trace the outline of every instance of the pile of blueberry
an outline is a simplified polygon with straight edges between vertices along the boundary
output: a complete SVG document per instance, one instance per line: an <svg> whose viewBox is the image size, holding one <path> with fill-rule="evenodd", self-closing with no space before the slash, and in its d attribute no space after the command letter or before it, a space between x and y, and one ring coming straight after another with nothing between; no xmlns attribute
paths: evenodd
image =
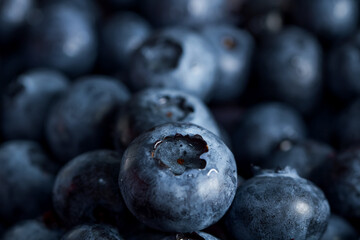
<svg viewBox="0 0 360 240"><path fill-rule="evenodd" d="M360 0L0 0L0 240L304 240L360 240Z"/></svg>

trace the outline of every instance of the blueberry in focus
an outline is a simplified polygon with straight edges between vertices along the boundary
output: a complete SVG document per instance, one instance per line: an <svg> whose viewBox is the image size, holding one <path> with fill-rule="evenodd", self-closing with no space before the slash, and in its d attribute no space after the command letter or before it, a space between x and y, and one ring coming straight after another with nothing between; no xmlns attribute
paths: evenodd
<svg viewBox="0 0 360 240"><path fill-rule="evenodd" d="M303 178L310 179L316 170L328 161L329 157L335 155L334 151L331 147L326 144L319 142L311 140L307 140L303 141L295 142L285 140L279 144L278 148L271 153L265 160L257 164L259 166L263 168L270 169L282 169L288 166L296 170L299 176Z"/></svg>
<svg viewBox="0 0 360 240"><path fill-rule="evenodd" d="M1 239L4 240L59 240L61 237L61 231L52 229L50 229L43 223L37 220L28 220L19 223L15 225L7 231Z"/></svg>
<svg viewBox="0 0 360 240"><path fill-rule="evenodd" d="M242 171L247 171L244 176L249 175L250 167L252 165L260 165L272 152L278 148L283 141L288 141L290 144L304 139L306 134L305 124L299 114L291 108L284 104L273 102L269 102L267 103L259 104L248 110L239 124L233 135L233 144L238 166Z"/></svg>
<svg viewBox="0 0 360 240"><path fill-rule="evenodd" d="M260 239L265 240L276 239L319 240L326 229L330 215L330 210L329 205L322 191L311 182L299 177L292 169L287 168L278 172L266 171L244 182L238 189L233 203L226 217L227 228L235 239L248 240Z"/></svg>
<svg viewBox="0 0 360 240"><path fill-rule="evenodd" d="M360 84L358 80L360 73L360 33L357 33L353 39L341 45L336 47L330 51L327 66L327 72L328 84L333 93L338 97L343 100L352 100L355 98L360 96Z"/></svg>
<svg viewBox="0 0 360 240"><path fill-rule="evenodd" d="M117 79L104 76L88 76L77 80L74 84L56 104L51 111L46 124L46 133L49 145L52 151L60 161L65 162L84 152L104 148L112 148L113 138L111 135L116 115L126 101L130 98L130 94L126 87Z"/></svg>
<svg viewBox="0 0 360 240"><path fill-rule="evenodd" d="M71 230L66 234L63 236L62 240L115 240L123 240L123 239L115 228L105 225L100 225L94 224L96 225L80 225Z"/></svg>
<svg viewBox="0 0 360 240"><path fill-rule="evenodd" d="M334 41L348 37L356 30L358 22L359 12L358 6L359 2L356 0L293 0L291 4L291 14L295 23L302 27L311 31L322 39L329 41Z"/></svg>
<svg viewBox="0 0 360 240"><path fill-rule="evenodd" d="M27 40L27 57L28 65L32 67L48 67L57 69L71 76L77 76L89 72L93 66L97 53L97 41L93 25L89 17L76 7L66 4L53 4L43 10L41 19L32 25Z"/></svg>
<svg viewBox="0 0 360 240"><path fill-rule="evenodd" d="M56 167L46 155L40 145L34 142L28 141L9 141L0 145L0 181L3 185L0 189L0 221L9 224L14 223L17 221L37 217L50 208L51 198L51 192L55 176Z"/></svg>
<svg viewBox="0 0 360 240"><path fill-rule="evenodd" d="M117 133L116 138L121 145L126 146L134 139L142 133L151 128L164 123L175 122L192 123L203 127L219 136L220 132L219 128L211 113L205 104L201 100L196 97L181 91L170 89L151 88L139 92L132 97L130 101L126 105L126 109L124 114L121 114L117 121L116 130Z"/></svg>
<svg viewBox="0 0 360 240"><path fill-rule="evenodd" d="M189 29L179 27L166 29L154 34L141 45L133 55L129 71L130 77L129 84L134 90L138 90L149 87L173 88L187 92L197 96L202 99L207 99L211 98L218 71L216 57L213 47L207 42L205 38L198 33Z"/></svg>
<svg viewBox="0 0 360 240"><path fill-rule="evenodd" d="M321 239L322 240L332 240L336 239L341 240L353 240L358 239L358 235L356 231L351 225L351 224L344 219L336 215L332 214L330 217L328 226L324 234Z"/></svg>
<svg viewBox="0 0 360 240"><path fill-rule="evenodd" d="M261 91L266 98L286 102L302 112L308 112L312 110L317 103L321 94L322 80L322 51L320 46L315 38L300 28L290 27L263 40L259 47L256 62L256 74L258 78Z"/></svg>
<svg viewBox="0 0 360 240"><path fill-rule="evenodd" d="M129 12L121 12L110 18L104 25L102 32L102 40L101 53L103 56L103 68L111 70L118 70L120 69L124 70L128 67L131 56L136 49L147 39L151 32L151 27L147 21L140 16L135 13Z"/></svg>
<svg viewBox="0 0 360 240"><path fill-rule="evenodd" d="M212 23L222 22L226 20L228 13L228 4L227 0L184 0L180 1L176 0L145 0L141 2L140 6L144 13L144 15L148 17L152 24L163 27L166 26L172 26L176 25L181 26L199 26L207 24Z"/></svg>
<svg viewBox="0 0 360 240"><path fill-rule="evenodd" d="M205 38L209 40L213 46L218 60L219 74L216 85L213 99L216 101L227 101L236 100L244 90L247 84L254 47L254 42L252 36L247 31L235 28L231 25L219 25L208 25L202 28L201 31Z"/></svg>
<svg viewBox="0 0 360 240"><path fill-rule="evenodd" d="M192 124L180 123L169 123L157 127L141 135L132 142L124 153L121 164L119 178L119 186L126 204L130 211L142 222L152 228L167 232L189 232L201 230L218 221L225 213L233 200L237 184L237 174L235 161L232 153L217 136L205 129Z"/></svg>
<svg viewBox="0 0 360 240"><path fill-rule="evenodd" d="M21 75L7 87L2 100L1 129L4 139L27 139L40 141L43 138L45 121L50 108L56 99L67 90L69 84L67 79L59 72L48 69L36 69L27 72Z"/></svg>

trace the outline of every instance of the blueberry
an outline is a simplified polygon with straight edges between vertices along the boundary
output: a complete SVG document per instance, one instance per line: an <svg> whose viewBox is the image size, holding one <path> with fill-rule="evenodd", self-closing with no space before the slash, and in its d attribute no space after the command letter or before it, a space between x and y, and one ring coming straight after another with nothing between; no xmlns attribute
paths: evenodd
<svg viewBox="0 0 360 240"><path fill-rule="evenodd" d="M329 159L326 165L325 163L318 175L317 183L324 191L330 203L333 212L345 217L360 220L360 152L359 147L355 147L342 152L337 156Z"/></svg>
<svg viewBox="0 0 360 240"><path fill-rule="evenodd" d="M152 228L167 232L189 232L201 230L218 221L225 213L233 200L237 183L237 176L235 160L231 152L217 136L207 130L192 124L168 123L157 127L141 135L133 141L124 153L120 168L119 185L126 204L129 209L139 220Z"/></svg>
<svg viewBox="0 0 360 240"><path fill-rule="evenodd" d="M214 49L200 34L185 28L169 28L161 31L153 35L143 43L135 53L134 53L129 71L131 77L129 83L133 89L137 90L149 87L153 87L172 88L191 93L202 99L206 99L210 98L215 84L217 69L217 64Z"/></svg>
<svg viewBox="0 0 360 240"><path fill-rule="evenodd" d="M322 240L332 240L336 239L341 240L351 240L358 239L358 235L355 229L344 219L336 215L332 214L329 220L329 223L327 228L324 234L321 239Z"/></svg>
<svg viewBox="0 0 360 240"><path fill-rule="evenodd" d="M296 27L291 27L284 30L265 39L259 47L256 65L256 72L263 95L267 98L286 102L299 110L303 112L308 112L314 108L320 97L322 82L321 78L322 74L322 57L321 48L316 39L306 32Z"/></svg>
<svg viewBox="0 0 360 240"><path fill-rule="evenodd" d="M202 232L194 232L190 233L182 233L165 237L163 238L158 239L160 240L219 240L219 239L209 234Z"/></svg>
<svg viewBox="0 0 360 240"><path fill-rule="evenodd" d="M78 155L84 152L104 148L111 148L113 140L111 134L117 112L130 97L129 90L118 80L113 78L102 76L90 76L79 79L57 103L52 109L46 124L46 133L49 144L53 152L59 160L65 162Z"/></svg>
<svg viewBox="0 0 360 240"><path fill-rule="evenodd" d="M68 162L57 175L53 190L53 204L56 211L62 220L69 226L75 226L82 223L96 223L109 221L117 223L123 221L123 219L126 208L124 204L117 184L121 155L109 150L99 150L97 151L85 153Z"/></svg>
<svg viewBox="0 0 360 240"><path fill-rule="evenodd" d="M45 224L41 222L36 220L30 220L22 222L21 222L17 224L8 230L7 231L2 238L2 240L59 240L61 236L61 232L57 230L50 229L44 225Z"/></svg>
<svg viewBox="0 0 360 240"><path fill-rule="evenodd" d="M184 233L172 234L160 232L148 231L131 237L130 236L129 240L140 240L144 239L151 240L217 240L219 239L207 233L203 232L198 232Z"/></svg>
<svg viewBox="0 0 360 240"><path fill-rule="evenodd" d="M360 143L360 127L359 123L360 119L360 99L357 99L346 108L341 114L338 118L337 122L336 123L335 130L337 138L341 147L344 148Z"/></svg>
<svg viewBox="0 0 360 240"><path fill-rule="evenodd" d="M13 223L20 220L36 217L41 214L50 207L51 191L55 176L56 167L48 158L41 147L37 143L28 141L11 141L0 144L0 181L3 185L0 189L0 221L8 223Z"/></svg>
<svg viewBox="0 0 360 240"><path fill-rule="evenodd" d="M227 16L228 12L227 0L184 0L180 1L176 0L146 0L142 1L140 5L144 13L150 20L154 24L158 26L166 26L181 25L196 26L217 22L221 22L225 20Z"/></svg>
<svg viewBox="0 0 360 240"><path fill-rule="evenodd" d="M278 148L273 152L262 162L258 166L265 168L270 168L274 169L279 168L284 168L287 166L294 168L300 176L304 178L311 179L311 176L317 168L321 167L327 161L329 157L335 155L334 150L327 145L322 143L310 140L302 141L293 143L287 140L285 140L279 144Z"/></svg>
<svg viewBox="0 0 360 240"><path fill-rule="evenodd" d="M64 4L55 4L43 9L43 17L31 27L27 43L27 57L29 66L38 67L52 67L72 76L79 75L89 72L93 66L97 53L97 41L91 20L77 8L73 6Z"/></svg>
<svg viewBox="0 0 360 240"><path fill-rule="evenodd" d="M236 155L237 155L237 162L239 169L242 169L244 176L248 176L251 163L252 164L257 165L263 161L267 157L284 141L295 142L304 139L306 134L305 124L296 111L289 107L280 103L269 102L257 105L246 112L243 118L233 136L233 143Z"/></svg>
<svg viewBox="0 0 360 240"><path fill-rule="evenodd" d="M76 227L63 236L62 240L115 240L123 240L123 239L119 234L115 228L105 225L81 225Z"/></svg>
<svg viewBox="0 0 360 240"><path fill-rule="evenodd" d="M264 38L271 34L279 32L283 27L285 18L284 20L283 12L286 8L288 0L275 0L271 1L265 0L253 0L251 1L248 0L244 1L238 1L240 6L239 9L239 13L242 17L240 23L240 25L247 29L257 38ZM237 0L233 1L236 2Z"/></svg>
<svg viewBox="0 0 360 240"><path fill-rule="evenodd" d="M360 65L360 32L352 40L346 43L331 50L328 60L327 68L327 72L328 82L331 89L334 94L341 99L346 100L351 100L355 98L360 96L360 85L358 81L358 77L360 74L360 70L358 66Z"/></svg>
<svg viewBox="0 0 360 240"><path fill-rule="evenodd" d="M9 85L5 94L2 104L1 127L4 138L9 139L21 139L42 140L45 121L50 107L56 98L66 91L68 84L68 80L59 72L48 69L35 69L21 75L13 82Z"/></svg>
<svg viewBox="0 0 360 240"><path fill-rule="evenodd" d="M250 69L251 58L253 53L254 43L252 37L247 31L238 29L230 25L206 25L201 31L205 38L209 40L214 47L219 67L219 77L216 84L216 91L214 91L214 100L219 101L223 101L236 100L244 90L247 83Z"/></svg>
<svg viewBox="0 0 360 240"><path fill-rule="evenodd" d="M356 29L358 22L359 9L358 8L358 0L294 0L291 5L293 18L295 23L311 31L324 40L332 40L330 41L341 39L347 37L353 33Z"/></svg>
<svg viewBox="0 0 360 240"><path fill-rule="evenodd" d="M126 146L136 137L147 130L158 125L171 122L186 122L195 124L205 128L217 135L219 135L220 131L216 122L205 104L199 99L194 96L178 90L149 88L151 89L144 90L134 95L127 105L126 113L121 115L117 122L116 131L117 129L117 141Z"/></svg>
<svg viewBox="0 0 360 240"><path fill-rule="evenodd" d="M29 16L33 10L35 5L33 0L2 0L0 3L0 43L3 43L12 40L16 34L21 32L22 28L26 23Z"/></svg>
<svg viewBox="0 0 360 240"><path fill-rule="evenodd" d="M147 38L151 32L151 28L148 22L140 16L135 13L129 12L121 12L110 18L104 25L102 32L102 40L101 53L103 56L103 68L111 70L127 69L130 60L133 53Z"/></svg>
<svg viewBox="0 0 360 240"><path fill-rule="evenodd" d="M279 239L316 240L320 239L327 226L330 215L330 210L329 205L324 195L320 189L310 182L300 177L290 169L286 168L285 170L277 172L266 171L248 180L238 188L235 199L227 215L226 221L228 229L235 239L249 240L260 239L264 240L271 239Z"/></svg>

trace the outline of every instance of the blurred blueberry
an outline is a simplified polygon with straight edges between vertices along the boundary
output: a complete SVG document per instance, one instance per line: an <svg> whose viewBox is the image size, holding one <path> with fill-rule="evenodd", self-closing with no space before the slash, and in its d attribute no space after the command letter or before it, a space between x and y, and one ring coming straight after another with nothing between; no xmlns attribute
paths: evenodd
<svg viewBox="0 0 360 240"><path fill-rule="evenodd" d="M291 4L292 14L295 23L311 31L324 40L338 40L349 36L356 30L358 23L359 11L358 6L359 2L356 0L292 0Z"/></svg>
<svg viewBox="0 0 360 240"><path fill-rule="evenodd" d="M227 1L225 0L153 0L145 0L141 2L140 6L144 13L153 24L157 26L166 26L181 25L196 26L224 21L227 17L228 11Z"/></svg>
<svg viewBox="0 0 360 240"><path fill-rule="evenodd" d="M317 177L315 180L318 185L323 189L329 201L332 211L337 214L356 221L360 221L360 149L357 145L356 147L343 151L335 157L330 158L322 167L318 172Z"/></svg>
<svg viewBox="0 0 360 240"><path fill-rule="evenodd" d="M33 0L1 0L0 3L0 43L3 43L12 40L15 34L20 33L21 28L26 24L29 16L33 10L35 4Z"/></svg>
<svg viewBox="0 0 360 240"><path fill-rule="evenodd" d="M21 222L13 226L13 227L6 231L6 232L2 238L2 240L60 240L61 236L61 232L57 230L50 229L44 225L45 224L41 222L36 220L29 220L27 221Z"/></svg>
<svg viewBox="0 0 360 240"><path fill-rule="evenodd" d="M316 141L308 140L293 143L287 140L285 140L279 144L278 149L275 150L266 158L267 159L257 164L261 167L269 169L276 169L280 168L282 169L288 166L294 168L300 176L307 179L311 179L311 176L315 170L323 165L327 161L329 157L333 156L335 153L333 149L327 145Z"/></svg>
<svg viewBox="0 0 360 240"><path fill-rule="evenodd" d="M269 102L257 105L246 112L243 118L240 122L233 136L233 143L235 151L238 169L248 172L243 172L244 176L249 176L250 165L257 165L262 163L282 142L287 141L293 143L304 139L306 134L305 124L299 114L291 108L280 103Z"/></svg>
<svg viewBox="0 0 360 240"><path fill-rule="evenodd" d="M125 221L125 212L126 208L123 202L121 194L118 187L118 175L120 168L121 155L109 150L100 150L86 153L85 153L68 162L57 175L53 190L53 202L54 208L60 217L67 226L75 226L84 223L121 223Z"/></svg>
<svg viewBox="0 0 360 240"><path fill-rule="evenodd" d="M126 87L117 79L100 75L98 76L88 76L77 80L74 84L65 94L53 107L50 112L46 125L46 134L49 146L59 161L66 162L84 152L104 148L111 148L113 145L112 131L113 132L116 114L130 97L130 94Z"/></svg>
<svg viewBox="0 0 360 240"><path fill-rule="evenodd" d="M360 31L352 40L346 43L332 49L329 55L327 66L327 76L329 85L332 91L335 95L341 99L346 100L352 100L357 97L360 97L360 85L359 81L360 71Z"/></svg>
<svg viewBox="0 0 360 240"><path fill-rule="evenodd" d="M97 53L97 41L92 22L80 9L69 4L53 4L48 7L43 9L39 20L32 25L27 42L27 57L28 65L34 67L49 67L57 69L69 75L74 76L84 74L90 71L94 63Z"/></svg>
<svg viewBox="0 0 360 240"><path fill-rule="evenodd" d="M36 69L27 72L21 75L7 87L5 95L3 95L1 121L1 129L5 139L28 139L40 141L43 137L44 126L47 115L50 108L56 98L66 91L68 84L68 80L59 72L48 69Z"/></svg>
<svg viewBox="0 0 360 240"><path fill-rule="evenodd" d="M306 32L296 27L292 27L284 30L263 40L259 48L256 63L256 74L259 79L260 88L263 95L267 98L286 102L302 112L308 112L315 107L321 95L322 79L322 50L316 39Z"/></svg>
<svg viewBox="0 0 360 240"><path fill-rule="evenodd" d="M210 99L216 80L218 70L214 48L199 34L186 28L170 28L161 31L153 35L140 46L133 56L130 68L130 77L129 84L133 89L137 90L149 87L173 88L187 92L197 96L202 99Z"/></svg>
<svg viewBox="0 0 360 240"><path fill-rule="evenodd" d="M48 159L43 150L37 143L28 141L11 141L0 144L0 181L3 185L0 189L0 221L11 223L21 220L37 217L50 207L51 199L51 191L55 177L54 173L56 169L55 165Z"/></svg>
<svg viewBox="0 0 360 240"><path fill-rule="evenodd" d="M321 239L322 240L354 240L358 239L358 235L355 229L344 219L336 215L332 214L329 220L329 223L327 228L324 234Z"/></svg>
<svg viewBox="0 0 360 240"><path fill-rule="evenodd" d="M63 236L62 240L123 240L123 239L115 228L105 225L79 225L73 229Z"/></svg>
<svg viewBox="0 0 360 240"><path fill-rule="evenodd" d="M108 69L114 71L124 70L128 68L129 62L133 53L147 38L151 32L151 28L145 19L135 13L129 12L121 12L110 18L104 25L102 31L102 43L100 51L101 51L102 63L104 69Z"/></svg>
<svg viewBox="0 0 360 240"><path fill-rule="evenodd" d="M247 31L236 28L230 25L206 25L201 31L205 38L209 40L214 47L219 67L219 77L218 77L213 97L215 101L227 101L236 100L245 89L248 79L251 64L254 42L251 36Z"/></svg>
<svg viewBox="0 0 360 240"><path fill-rule="evenodd" d="M360 119L360 99L357 99L352 103L340 114L336 123L335 129L337 140L339 141L340 147L345 148L360 143L360 123L359 125Z"/></svg>

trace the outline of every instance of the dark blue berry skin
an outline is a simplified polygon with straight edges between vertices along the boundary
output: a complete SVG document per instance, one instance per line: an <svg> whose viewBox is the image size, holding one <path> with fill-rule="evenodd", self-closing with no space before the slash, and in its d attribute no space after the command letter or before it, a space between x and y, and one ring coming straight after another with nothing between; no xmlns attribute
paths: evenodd
<svg viewBox="0 0 360 240"><path fill-rule="evenodd" d="M119 8L123 8L134 7L138 2L138 0L107 0L108 3L113 7Z"/></svg>
<svg viewBox="0 0 360 240"><path fill-rule="evenodd" d="M102 76L90 76L79 79L56 104L52 109L46 124L46 133L49 145L52 151L60 161L65 162L82 153L93 150L112 147L113 139L111 135L117 112L130 97L130 94L126 87L118 80L113 78Z"/></svg>
<svg viewBox="0 0 360 240"><path fill-rule="evenodd" d="M192 124L169 123L159 126L141 135L132 142L125 152L121 164L119 178L119 185L126 204L129 209L139 220L152 228L167 232L189 232L201 230L218 221L225 213L233 200L237 184L237 174L235 161L231 152L217 136L207 130Z"/></svg>
<svg viewBox="0 0 360 240"><path fill-rule="evenodd" d="M21 75L13 82L8 86L2 101L1 128L4 139L27 139L40 141L43 138L45 121L50 108L56 98L66 91L68 87L68 80L59 72L48 69L35 69Z"/></svg>
<svg viewBox="0 0 360 240"><path fill-rule="evenodd" d="M130 68L130 78L129 85L135 90L151 87L171 88L181 90L197 96L202 99L210 99L215 83L218 71L216 58L214 48L199 34L191 30L183 28L170 28L161 31L153 35L140 46L133 56Z"/></svg>
<svg viewBox="0 0 360 240"><path fill-rule="evenodd" d="M329 41L338 40L350 36L356 29L358 22L359 11L358 6L358 1L356 0L294 0L291 4L293 18L295 23L311 31L322 39Z"/></svg>
<svg viewBox="0 0 360 240"><path fill-rule="evenodd" d="M61 232L57 230L50 229L44 225L45 224L41 222L36 220L30 220L22 222L21 222L12 227L11 229L7 230L2 239L3 240L60 240L61 236Z"/></svg>
<svg viewBox="0 0 360 240"><path fill-rule="evenodd" d="M324 234L321 239L322 240L354 240L358 239L358 235L355 229L344 219L336 215L332 214L329 220L329 223L327 228Z"/></svg>
<svg viewBox="0 0 360 240"><path fill-rule="evenodd" d="M323 189L330 203L332 211L335 213L348 218L358 220L360 219L360 153L359 146L345 151L339 154L339 155L328 160L327 164L324 164L318 175L318 179L316 179L316 183Z"/></svg>
<svg viewBox="0 0 360 240"><path fill-rule="evenodd" d="M219 240L219 239L209 234L202 232L193 232L191 233L177 234L174 236L175 235L165 237L163 238L159 238L159 240Z"/></svg>
<svg viewBox="0 0 360 240"><path fill-rule="evenodd" d="M336 123L335 130L337 138L339 142L340 147L345 148L360 143L360 127L359 123L360 119L360 99L357 99L344 110L339 117Z"/></svg>
<svg viewBox="0 0 360 240"><path fill-rule="evenodd" d="M296 27L290 27L265 39L260 45L258 52L256 64L256 69L259 80L260 88L263 94L267 98L282 101L288 103L302 112L308 112L313 109L319 99L321 93L322 81L321 77L322 73L322 53L321 48L317 41L308 33Z"/></svg>
<svg viewBox="0 0 360 240"><path fill-rule="evenodd" d="M20 33L21 28L25 25L30 14L34 7L34 0L2 0L0 3L0 43L4 43L13 39L16 34Z"/></svg>
<svg viewBox="0 0 360 240"><path fill-rule="evenodd" d="M149 231L127 238L130 240L140 240L144 239L151 240L217 240L219 239L207 233L203 232L182 233L174 234L169 235L168 233L157 232L153 232Z"/></svg>
<svg viewBox="0 0 360 240"><path fill-rule="evenodd" d="M111 70L118 70L120 69L124 70L128 67L131 56L136 49L147 39L151 32L151 28L148 22L140 16L135 13L129 12L122 12L117 14L108 20L105 24L102 30L102 41L101 52L103 59L103 68Z"/></svg>
<svg viewBox="0 0 360 240"><path fill-rule="evenodd" d="M123 238L121 237L116 229L106 225L81 225L76 227L63 236L62 240L115 240L123 240Z"/></svg>
<svg viewBox="0 0 360 240"><path fill-rule="evenodd" d="M247 31L236 28L230 25L206 25L201 31L205 38L209 40L213 46L218 60L219 74L216 85L213 99L216 101L227 101L236 100L244 90L246 86L250 69L251 60L254 47L254 42L251 36Z"/></svg>
<svg viewBox="0 0 360 240"><path fill-rule="evenodd" d="M7 223L13 223L20 220L36 217L41 214L50 207L51 197L51 191L54 181L56 168L44 153L42 149L37 143L28 141L12 141L3 143L0 147L0 181L3 185L0 189L0 221Z"/></svg>
<svg viewBox="0 0 360 240"><path fill-rule="evenodd" d="M279 168L282 169L288 166L296 170L299 176L303 178L310 179L314 171L315 170L320 167L327 162L328 158L336 154L335 153L334 150L329 146L325 144L311 140L307 140L293 143L286 140L281 143L277 149L273 152L262 162L258 165L263 168L270 169L275 169Z"/></svg>
<svg viewBox="0 0 360 240"><path fill-rule="evenodd" d="M302 178L301 178L289 168L279 172L265 172L258 175L245 182L238 188L235 199L226 217L226 223L229 230L235 239L248 240L260 239L264 240L277 239L316 240L320 239L327 226L330 215L330 210L329 205L322 191L312 183Z"/></svg>
<svg viewBox="0 0 360 240"><path fill-rule="evenodd" d="M283 11L287 8L286 6L287 0L277 0L269 1L265 0L239 1L235 0L234 2L240 2L238 7L239 13L242 17L240 21L240 25L249 30L255 38L262 39L260 38L266 37L270 34L274 34L282 29L284 20Z"/></svg>
<svg viewBox="0 0 360 240"><path fill-rule="evenodd" d="M280 103L269 102L257 105L246 112L243 118L233 136L233 141L238 167L238 168L248 172L241 173L248 176L250 167L252 164L257 165L263 161L267 157L285 140L292 142L296 142L304 139L306 134L305 124L298 113L291 108Z"/></svg>
<svg viewBox="0 0 360 240"><path fill-rule="evenodd" d="M28 65L34 67L48 67L57 69L71 76L75 76L87 73L93 66L97 53L97 41L93 27L90 18L77 8L68 4L55 4L43 9L43 15L40 21L35 23L31 28L27 42L27 57Z"/></svg>
<svg viewBox="0 0 360 240"><path fill-rule="evenodd" d="M328 83L332 91L335 95L341 99L346 100L351 100L355 98L360 96L360 84L358 80L358 76L360 75L360 33L358 33L352 40L340 46L335 48L330 52L327 65L327 73Z"/></svg>
<svg viewBox="0 0 360 240"><path fill-rule="evenodd" d="M107 150L99 150L97 151L85 153L75 158L66 164L58 174L53 189L53 201L54 209L66 225L71 226L75 226L84 223L97 223L111 221L111 223L122 222L126 208L123 202L118 186L118 176L121 158L121 155L113 151Z"/></svg>
<svg viewBox="0 0 360 240"><path fill-rule="evenodd" d="M179 25L196 26L224 21L226 19L228 11L227 0L184 0L180 1L176 0L146 0L141 2L141 7L144 13L154 25L163 27L168 26Z"/></svg>
<svg viewBox="0 0 360 240"><path fill-rule="evenodd" d="M211 113L205 104L199 99L194 96L178 90L168 89L151 88L142 91L133 96L126 106L125 113L121 115L117 121L116 130L117 131L116 138L121 145L126 146L139 135L149 129L161 124L172 122L177 122L192 123L203 127L219 136L220 132L219 128Z"/></svg>

